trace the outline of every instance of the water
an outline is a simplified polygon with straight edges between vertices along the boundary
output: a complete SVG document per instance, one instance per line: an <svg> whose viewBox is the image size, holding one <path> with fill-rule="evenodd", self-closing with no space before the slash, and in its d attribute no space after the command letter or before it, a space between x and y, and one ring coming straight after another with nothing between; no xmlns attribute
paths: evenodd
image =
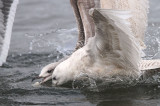
<svg viewBox="0 0 160 106"><path fill-rule="evenodd" d="M150 83L151 84L143 84L132 87L124 88L109 88L101 92L87 91L76 89L61 87L53 87L48 84L38 87L32 87L31 77L38 75L42 67L49 63L53 62L61 58L65 55L70 53L73 49L75 45L77 38L77 31L76 24L73 13L68 0L20 0L14 24L12 37L11 44L11 48L9 52L9 56L7 60L7 66L0 68L0 105L53 105L84 106L95 106L93 105L102 106L112 106L116 105L123 106L155 106L160 105L160 90L158 85ZM146 58L150 59L155 58L160 58L160 43L158 43L160 40L160 11L160 0L149 0L152 2L150 4L149 25L146 38L147 48L145 51L147 54Z"/></svg>

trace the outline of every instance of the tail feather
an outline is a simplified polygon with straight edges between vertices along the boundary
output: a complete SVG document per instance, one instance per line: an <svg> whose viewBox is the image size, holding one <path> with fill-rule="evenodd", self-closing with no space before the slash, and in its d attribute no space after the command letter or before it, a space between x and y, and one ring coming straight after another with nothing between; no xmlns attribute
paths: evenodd
<svg viewBox="0 0 160 106"><path fill-rule="evenodd" d="M158 75L157 74L159 75L160 71L160 59L156 59L158 60L142 60L141 64L140 65L140 69L142 72L143 73L141 77L139 78L142 80L150 78L154 75Z"/></svg>
<svg viewBox="0 0 160 106"><path fill-rule="evenodd" d="M155 59L157 60L142 60L140 66L139 65L140 69L141 70L147 70L156 69L160 68L160 59Z"/></svg>

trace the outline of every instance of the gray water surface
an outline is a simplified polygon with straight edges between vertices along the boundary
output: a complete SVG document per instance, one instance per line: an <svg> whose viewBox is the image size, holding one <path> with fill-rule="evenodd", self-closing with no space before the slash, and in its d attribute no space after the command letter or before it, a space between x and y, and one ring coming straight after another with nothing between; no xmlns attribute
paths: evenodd
<svg viewBox="0 0 160 106"><path fill-rule="evenodd" d="M75 44L77 40L77 28L73 12L68 0L21 0L17 10L13 31L11 43L11 47L9 52L9 56L7 60L7 65L1 68L0 69L0 105L57 105L80 106L95 106L93 105L102 106L160 106L160 91L159 86L151 83L139 85L132 87L125 88L107 89L101 92L86 91L82 90L63 87L53 87L48 84L38 87L33 87L31 80L33 76L38 75L42 67L61 58L65 55L69 54L74 48ZM146 58L150 59L155 58L160 58L160 6L160 0L150 0L150 4L149 25L146 35L146 39L147 48L145 51L147 54Z"/></svg>

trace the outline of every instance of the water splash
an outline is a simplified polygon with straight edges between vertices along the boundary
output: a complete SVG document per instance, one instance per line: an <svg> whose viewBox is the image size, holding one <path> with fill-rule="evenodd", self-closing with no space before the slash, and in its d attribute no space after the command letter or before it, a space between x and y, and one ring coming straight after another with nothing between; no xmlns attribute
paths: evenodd
<svg viewBox="0 0 160 106"><path fill-rule="evenodd" d="M97 85L96 80L91 77L90 76L90 75L86 73L82 73L82 71L79 75L75 76L73 81L72 84L72 88L75 89L89 89L90 91L99 92Z"/></svg>
<svg viewBox="0 0 160 106"><path fill-rule="evenodd" d="M72 52L75 47L76 44L77 34L78 36L77 32L77 28L65 29L59 29L61 28L57 29L46 32L38 34L25 34L26 37L30 40L29 45L29 50L30 52L28 53L31 53L36 50L36 51L46 48L57 48L55 49L61 52L61 53L65 53L69 51L70 52L71 50Z"/></svg>
<svg viewBox="0 0 160 106"><path fill-rule="evenodd" d="M159 38L160 34L160 28L158 24L154 23L149 23L149 25L148 29L146 33L145 39L145 43L147 47L144 51L146 55L144 58L147 59L155 59L160 58L156 56L159 55L160 56L159 52L160 52L159 48L160 46L160 41L159 43L160 37Z"/></svg>
<svg viewBox="0 0 160 106"><path fill-rule="evenodd" d="M103 78L98 77L98 79L94 79L96 78L87 73L82 73L82 71L79 75L75 76L73 81L72 84L72 88L74 89L78 89L87 90L95 92L99 92L103 91L107 89L114 88L114 89L121 88L125 88L129 87L134 86L138 83L139 83L139 80L135 80L131 78L126 76L127 77L122 76L110 77L104 77L106 78L102 77Z"/></svg>
<svg viewBox="0 0 160 106"><path fill-rule="evenodd" d="M160 59L160 39L158 38L156 38L156 42L158 43L158 50L156 54L154 55L152 59Z"/></svg>
<svg viewBox="0 0 160 106"><path fill-rule="evenodd" d="M49 40L48 40L45 38L49 36L49 35L57 32L57 28L56 30L52 30L48 32L37 34L28 34L28 33L24 35L29 39L31 39L29 46L29 50L30 52L28 53L32 53L33 49L36 48L36 49L39 48L48 47L54 45L54 43L53 43Z"/></svg>

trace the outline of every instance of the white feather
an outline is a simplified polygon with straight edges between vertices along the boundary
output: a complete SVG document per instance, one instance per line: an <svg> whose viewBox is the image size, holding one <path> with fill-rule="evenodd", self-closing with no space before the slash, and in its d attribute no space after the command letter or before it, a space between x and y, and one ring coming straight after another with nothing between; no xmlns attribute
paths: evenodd
<svg viewBox="0 0 160 106"><path fill-rule="evenodd" d="M156 59L158 60L142 60L140 66L139 65L140 69L141 70L147 70L160 68L160 59Z"/></svg>

